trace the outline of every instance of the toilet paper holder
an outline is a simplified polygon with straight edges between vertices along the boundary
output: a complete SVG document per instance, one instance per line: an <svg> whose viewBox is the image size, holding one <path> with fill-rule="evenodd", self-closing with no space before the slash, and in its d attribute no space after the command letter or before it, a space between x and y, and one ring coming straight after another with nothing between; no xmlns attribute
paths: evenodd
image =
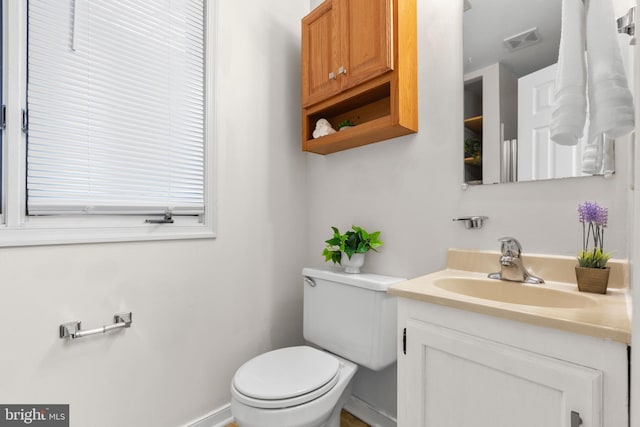
<svg viewBox="0 0 640 427"><path fill-rule="evenodd" d="M123 328L129 328L132 323L132 312L128 312L126 313L119 313L114 315L113 324L105 325L94 329L84 330L81 329L81 321L76 321L64 323L59 326L59 338L68 338L73 339L80 338L92 335L100 334Z"/></svg>

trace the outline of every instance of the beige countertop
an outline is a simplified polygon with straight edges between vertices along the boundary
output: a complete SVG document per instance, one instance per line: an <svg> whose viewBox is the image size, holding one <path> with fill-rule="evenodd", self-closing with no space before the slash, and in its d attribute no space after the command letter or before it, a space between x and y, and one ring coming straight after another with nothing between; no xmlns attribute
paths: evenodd
<svg viewBox="0 0 640 427"><path fill-rule="evenodd" d="M478 252L455 250L449 250L446 269L393 285L388 291L392 295L503 318L621 342L629 344L631 333L631 301L628 289L628 266L625 261L613 261L609 287L606 295L579 292L574 277L565 270L573 271L573 267L576 263L575 258L537 255L522 256L524 263L534 275L544 271L545 284L535 285L512 282L506 282L508 286L533 288L523 290L534 293L537 288L578 295L587 303L580 307L561 307L505 302L466 295L436 286L438 279L449 277L476 280L485 280L490 269L499 270L498 258L499 254L492 252ZM546 270L542 268L535 269L530 266L547 266Z"/></svg>

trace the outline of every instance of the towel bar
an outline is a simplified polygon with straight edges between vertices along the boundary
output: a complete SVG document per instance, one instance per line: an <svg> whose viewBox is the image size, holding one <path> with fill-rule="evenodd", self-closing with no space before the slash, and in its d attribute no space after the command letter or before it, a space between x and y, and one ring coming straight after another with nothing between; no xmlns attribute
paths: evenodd
<svg viewBox="0 0 640 427"><path fill-rule="evenodd" d="M115 314L113 324L103 326L98 328L87 330L81 330L81 321L77 321L65 323L59 326L59 338L69 338L73 339L104 333L123 328L130 328L132 321L132 312L127 313L123 313Z"/></svg>
<svg viewBox="0 0 640 427"><path fill-rule="evenodd" d="M488 219L488 217L484 216L466 216L468 217L453 218L453 221L460 221L464 222L466 230L467 229L482 228L483 222L484 221Z"/></svg>
<svg viewBox="0 0 640 427"><path fill-rule="evenodd" d="M631 7L626 14L618 18L617 21L618 32L630 35L632 37L631 44L635 44L635 15L636 7Z"/></svg>

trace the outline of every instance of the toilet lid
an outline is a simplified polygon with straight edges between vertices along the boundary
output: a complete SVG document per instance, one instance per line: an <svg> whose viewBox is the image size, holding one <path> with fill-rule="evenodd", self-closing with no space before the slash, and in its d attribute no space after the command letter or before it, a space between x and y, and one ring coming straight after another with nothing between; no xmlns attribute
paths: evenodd
<svg viewBox="0 0 640 427"><path fill-rule="evenodd" d="M329 354L307 346L299 346L280 349L268 352L251 359L239 368L234 377L233 384L236 390L245 396L260 400L279 400L292 398L310 393L325 386L337 377L339 366L339 361Z"/></svg>

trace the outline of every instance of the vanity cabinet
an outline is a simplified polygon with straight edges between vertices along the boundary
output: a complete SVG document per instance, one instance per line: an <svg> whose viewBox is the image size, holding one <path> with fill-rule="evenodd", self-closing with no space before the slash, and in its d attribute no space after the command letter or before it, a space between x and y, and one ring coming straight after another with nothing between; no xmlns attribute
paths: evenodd
<svg viewBox="0 0 640 427"><path fill-rule="evenodd" d="M326 154L410 133L417 132L417 81L416 0L326 0L302 20L302 150ZM322 118L328 120L334 129L345 119L357 125L348 130L314 139L313 132L317 121Z"/></svg>
<svg viewBox="0 0 640 427"><path fill-rule="evenodd" d="M398 366L398 427L513 427L619 427L628 425L628 359L627 344L499 318L405 298L399 298L398 308L400 328Z"/></svg>

